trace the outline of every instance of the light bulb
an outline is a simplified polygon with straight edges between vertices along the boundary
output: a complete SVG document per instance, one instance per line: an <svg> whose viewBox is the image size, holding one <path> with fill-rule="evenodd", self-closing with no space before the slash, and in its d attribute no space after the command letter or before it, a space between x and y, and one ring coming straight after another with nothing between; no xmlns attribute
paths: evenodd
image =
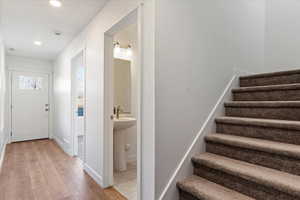
<svg viewBox="0 0 300 200"><path fill-rule="evenodd" d="M130 57L131 57L133 53L132 54L132 50L131 45L128 45L127 52L127 56Z"/></svg>
<svg viewBox="0 0 300 200"><path fill-rule="evenodd" d="M50 5L52 5L54 7L61 7L62 6L62 2L59 0L49 0Z"/></svg>
<svg viewBox="0 0 300 200"><path fill-rule="evenodd" d="M118 53L121 51L119 42L116 42L114 45L114 50L117 54Z"/></svg>
<svg viewBox="0 0 300 200"><path fill-rule="evenodd" d="M41 46L42 44L42 42L40 41L34 41L34 44L37 46Z"/></svg>

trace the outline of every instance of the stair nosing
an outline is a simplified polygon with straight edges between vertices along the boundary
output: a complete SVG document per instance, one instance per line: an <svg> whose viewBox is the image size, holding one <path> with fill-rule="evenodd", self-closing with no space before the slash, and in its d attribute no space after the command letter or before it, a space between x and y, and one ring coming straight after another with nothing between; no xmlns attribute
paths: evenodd
<svg viewBox="0 0 300 200"><path fill-rule="evenodd" d="M225 102L224 105L226 107L243 107L260 108L293 108L300 107L300 101L227 101L229 102Z"/></svg>
<svg viewBox="0 0 300 200"><path fill-rule="evenodd" d="M251 92L255 92L260 91L258 92L267 91L273 91L290 90L296 90L300 89L300 83L297 83L293 84L284 84L274 85L258 86L254 86L244 87L236 88L232 89L232 93L240 93Z"/></svg>
<svg viewBox="0 0 300 200"><path fill-rule="evenodd" d="M284 156L300 159L300 146L298 145L272 141L261 139L244 137L240 136L229 135L220 133L213 133L215 134L210 134L205 137L205 140L211 142L218 143L226 145L231 146L248 149L270 153L279 155Z"/></svg>
<svg viewBox="0 0 300 200"><path fill-rule="evenodd" d="M294 70L284 71L274 72L258 74L255 74L238 77L240 78L240 80L244 79L248 79L263 78L273 77L282 76L298 74L300 74L300 70L298 69Z"/></svg>
<svg viewBox="0 0 300 200"><path fill-rule="evenodd" d="M218 184L210 181L201 177L194 175L191 176L181 181L177 182L177 187L178 187L182 190L197 198L203 199L216 200L256 200L251 197L249 197L243 194ZM226 193L221 196L216 196L216 192L217 193L219 192L223 193L224 192ZM198 186L201 184L202 187L196 187L194 185L196 181L197 185ZM195 182L190 185L187 184L190 182Z"/></svg>
<svg viewBox="0 0 300 200"><path fill-rule="evenodd" d="M201 164L207 167L227 173L262 185L290 194L300 197L300 176L298 176L272 169L257 165L252 164L242 161L237 160L214 154L208 153L203 153L199 155L192 158L193 162ZM269 177L266 175L270 175Z"/></svg>
<svg viewBox="0 0 300 200"><path fill-rule="evenodd" d="M269 127L282 129L295 130L300 130L300 122L298 121L287 120L269 119L256 118L236 117L230 117L227 116L223 117L219 117L215 118L215 122L218 123L226 124L243 125L253 126L264 127Z"/></svg>

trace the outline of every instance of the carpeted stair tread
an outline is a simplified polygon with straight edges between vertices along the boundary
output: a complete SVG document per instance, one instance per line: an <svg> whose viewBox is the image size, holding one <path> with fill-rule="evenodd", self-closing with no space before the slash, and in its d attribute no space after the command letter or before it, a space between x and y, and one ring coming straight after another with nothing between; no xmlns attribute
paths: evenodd
<svg viewBox="0 0 300 200"><path fill-rule="evenodd" d="M240 79L240 80L242 79L246 79L261 78L272 77L279 76L283 76L296 74L300 74L300 70L296 69L298 70L290 70L286 71L272 72L268 73L254 74L245 76L241 76Z"/></svg>
<svg viewBox="0 0 300 200"><path fill-rule="evenodd" d="M198 199L205 200L254 200L253 198L249 197L230 189L209 181L198 176L192 176L184 180L177 183L177 186L183 191L190 194Z"/></svg>
<svg viewBox="0 0 300 200"><path fill-rule="evenodd" d="M192 158L193 162L213 169L221 171L228 174L242 178L246 180L254 182L277 190L283 192L296 196L300 199L300 176L292 175L291 174L272 169L260 166L237 160L232 159L214 154L208 153L203 153Z"/></svg>
<svg viewBox="0 0 300 200"><path fill-rule="evenodd" d="M236 117L219 117L214 120L218 123L233 124L237 125L254 126L268 127L285 129L298 130L300 130L300 122L298 121L285 120L267 119L254 118Z"/></svg>
<svg viewBox="0 0 300 200"><path fill-rule="evenodd" d="M184 180L177 183L180 193L180 200L233 200L237 199L282 200L293 200L300 199L300 79L300 69L296 70L284 71L260 74L255 74L239 77L239 88L232 89L232 100L224 103L225 108L224 111L225 116L215 118L216 129L214 133L205 136L206 147L206 153L201 153L192 157L192 162L194 166L194 175Z"/></svg>
<svg viewBox="0 0 300 200"><path fill-rule="evenodd" d="M300 146L298 145L283 143L260 139L251 138L238 136L223 134L217 133L213 133L215 134L209 134L205 139L210 142L219 143L231 146L250 149L255 150L271 153L291 157L298 159L300 159Z"/></svg>
<svg viewBox="0 0 300 200"><path fill-rule="evenodd" d="M240 107L257 108L291 108L300 107L300 101L228 101L230 102L225 102L225 107Z"/></svg>
<svg viewBox="0 0 300 200"><path fill-rule="evenodd" d="M299 90L300 88L300 84L298 83L294 84L286 84L276 85L260 86L244 87L232 89L232 93L236 93L251 92L258 92L269 91L292 90Z"/></svg>

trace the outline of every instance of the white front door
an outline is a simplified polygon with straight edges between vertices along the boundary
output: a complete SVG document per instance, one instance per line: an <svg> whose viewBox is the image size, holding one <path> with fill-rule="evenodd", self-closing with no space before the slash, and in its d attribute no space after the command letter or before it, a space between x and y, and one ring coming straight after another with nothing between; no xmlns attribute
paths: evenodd
<svg viewBox="0 0 300 200"><path fill-rule="evenodd" d="M49 79L47 74L40 73L18 72L13 72L12 75L12 136L11 138L12 142L22 141L29 140L47 138L49 137L48 131L49 125Z"/></svg>

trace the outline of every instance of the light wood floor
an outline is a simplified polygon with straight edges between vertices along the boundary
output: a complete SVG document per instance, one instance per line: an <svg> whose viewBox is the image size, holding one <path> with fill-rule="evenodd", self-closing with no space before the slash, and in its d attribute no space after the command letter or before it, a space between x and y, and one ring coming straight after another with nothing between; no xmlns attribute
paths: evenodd
<svg viewBox="0 0 300 200"><path fill-rule="evenodd" d="M6 152L0 176L0 200L127 200L114 189L101 189L83 170L80 161L65 154L53 140L38 140L36 141L15 143L7 145Z"/></svg>

